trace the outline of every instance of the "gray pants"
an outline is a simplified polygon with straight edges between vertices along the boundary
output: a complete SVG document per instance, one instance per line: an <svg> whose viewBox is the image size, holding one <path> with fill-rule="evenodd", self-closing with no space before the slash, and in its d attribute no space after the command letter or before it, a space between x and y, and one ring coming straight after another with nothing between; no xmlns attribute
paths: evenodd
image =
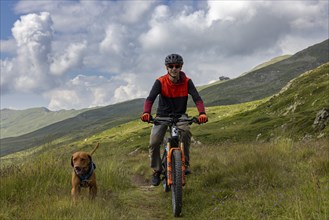
<svg viewBox="0 0 329 220"><path fill-rule="evenodd" d="M150 165L153 170L160 171L161 169L161 161L160 148L166 134L166 132L168 128L168 126L164 125L153 125L151 132L149 145ZM192 134L191 134L189 125L185 122L182 122L177 124L179 129L182 129L181 133L181 137L184 144L184 149L185 163L189 164L189 151L191 140ZM185 117L187 116L183 116L181 117Z"/></svg>

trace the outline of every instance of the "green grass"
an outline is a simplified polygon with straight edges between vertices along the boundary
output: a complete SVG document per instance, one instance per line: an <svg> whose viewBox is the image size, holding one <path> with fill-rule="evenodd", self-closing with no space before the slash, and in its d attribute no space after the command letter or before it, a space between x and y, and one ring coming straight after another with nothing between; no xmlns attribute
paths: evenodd
<svg viewBox="0 0 329 220"><path fill-rule="evenodd" d="M150 187L149 183L151 171L148 165L147 136L150 126L136 121L127 126L125 130L113 129L91 138L90 142L85 143L79 142L48 151L25 159L23 163L8 165L1 168L1 193L0 198L1 212L0 219L156 219L172 219L170 193L164 193L161 186L157 187ZM327 219L329 215L329 156L328 139L315 140L304 142L295 142L290 139L280 139L280 141L271 143L235 143L209 144L205 141L200 145L193 145L191 149L192 175L188 176L184 194L183 219ZM90 151L96 140L102 143L93 158L97 166L96 172L99 188L98 196L93 202L88 199L87 190L83 190L81 198L77 205L72 205L70 197L70 187L71 171L70 160L71 152L78 150ZM129 154L136 149L140 149L135 154ZM128 135L135 132L135 135Z"/></svg>

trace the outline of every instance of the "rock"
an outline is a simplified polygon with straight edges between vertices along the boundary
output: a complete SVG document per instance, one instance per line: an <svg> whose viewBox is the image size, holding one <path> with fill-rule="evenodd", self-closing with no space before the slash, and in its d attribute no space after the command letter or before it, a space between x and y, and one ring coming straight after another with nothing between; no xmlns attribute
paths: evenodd
<svg viewBox="0 0 329 220"><path fill-rule="evenodd" d="M312 127L317 130L321 131L327 126L329 119L329 110L327 109L323 109L319 111L316 115L316 117L313 123Z"/></svg>

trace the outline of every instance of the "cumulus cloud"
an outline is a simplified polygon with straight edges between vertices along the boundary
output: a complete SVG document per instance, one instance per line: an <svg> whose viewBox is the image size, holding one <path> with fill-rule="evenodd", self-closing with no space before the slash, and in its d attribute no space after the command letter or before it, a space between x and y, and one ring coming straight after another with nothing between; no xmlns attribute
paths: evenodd
<svg viewBox="0 0 329 220"><path fill-rule="evenodd" d="M164 64L164 57L171 53L179 53L183 55L185 62L183 70L191 77L196 85L202 85L217 79L222 75L236 77L255 66L276 56L284 54L291 54L328 38L328 1L174 1L25 1L18 1L15 12L23 15L12 27L13 38L5 41L1 40L1 52L12 55L1 59L1 88L3 93L33 92L43 95L49 100L49 109L80 108L109 104L146 96L156 77L165 73ZM15 41L15 51L12 50Z"/></svg>
<svg viewBox="0 0 329 220"><path fill-rule="evenodd" d="M59 55L55 55L50 66L50 70L52 74L57 75L62 75L71 69L75 67L81 67L83 58L83 54L85 51L87 47L87 42L85 41L81 43L74 43L70 44L63 54Z"/></svg>
<svg viewBox="0 0 329 220"><path fill-rule="evenodd" d="M131 23L135 23L140 21L142 22L144 22L140 20L147 12L153 4L156 1L154 0L151 0L147 1L124 1L122 7L122 9L121 18L123 22Z"/></svg>
<svg viewBox="0 0 329 220"><path fill-rule="evenodd" d="M53 36L52 21L49 13L45 12L41 12L40 14L29 14L25 16L21 16L21 20L16 21L12 30L15 41L16 39L17 57L2 63L1 80L1 86L7 88L1 91L5 93L12 89L20 91L43 91L49 88L50 79L46 76L49 74L49 56L51 52L51 43Z"/></svg>
<svg viewBox="0 0 329 220"><path fill-rule="evenodd" d="M125 26L116 24L112 25L109 25L106 30L106 34L104 39L100 42L100 51L105 53L107 52L116 54L120 54L123 50L125 45L123 44L125 43L124 40L128 33Z"/></svg>
<svg viewBox="0 0 329 220"><path fill-rule="evenodd" d="M136 84L138 76L134 74L123 74L123 76L119 77L121 78L119 79L124 81L119 87L115 89L114 93L113 102L119 102L126 101L128 97L128 99L133 99L147 96L147 92L141 88L142 87L138 85L140 84Z"/></svg>
<svg viewBox="0 0 329 220"><path fill-rule="evenodd" d="M137 76L133 74L123 74L123 76L117 77L108 78L103 76L93 76L79 75L60 87L46 93L45 95L50 101L49 108L54 110L65 109L69 109L73 108L78 109L89 107L101 106L128 100L141 97L147 95L139 86L135 84L134 80Z"/></svg>
<svg viewBox="0 0 329 220"><path fill-rule="evenodd" d="M57 110L62 108L67 109L71 109L73 108L78 109L88 107L93 107L99 105L104 105L110 102L111 96L107 95L113 93L111 86L110 87L111 82L107 79L101 76L92 76L78 75L64 84L60 87L54 89L46 93L45 96L50 100L49 104L49 108Z"/></svg>

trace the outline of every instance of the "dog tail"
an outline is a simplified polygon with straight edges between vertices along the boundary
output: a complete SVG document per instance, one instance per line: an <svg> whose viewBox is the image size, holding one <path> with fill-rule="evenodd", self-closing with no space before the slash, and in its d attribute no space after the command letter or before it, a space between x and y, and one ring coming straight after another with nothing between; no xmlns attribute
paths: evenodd
<svg viewBox="0 0 329 220"><path fill-rule="evenodd" d="M96 151L99 146L99 142L98 142L94 149L90 152L90 156L91 155Z"/></svg>

